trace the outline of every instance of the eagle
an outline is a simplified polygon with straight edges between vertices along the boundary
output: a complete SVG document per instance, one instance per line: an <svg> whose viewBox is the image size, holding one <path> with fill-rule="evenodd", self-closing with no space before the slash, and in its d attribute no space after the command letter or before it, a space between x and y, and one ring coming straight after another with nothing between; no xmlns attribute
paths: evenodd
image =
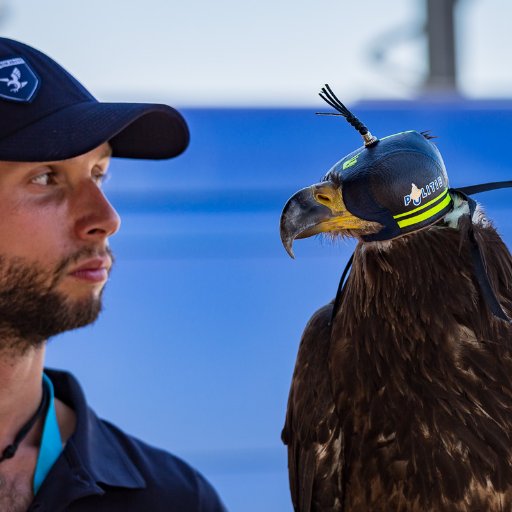
<svg viewBox="0 0 512 512"><path fill-rule="evenodd" d="M468 512L512 511L512 295L512 256L483 209L462 189L450 189L442 157L428 134L409 131L378 139L325 87L321 95L362 134L365 145L336 163L321 181L299 191L288 200L281 217L281 240L291 256L293 240L319 234L331 237L351 237L357 240L348 277L340 286L335 300L318 310L307 323L301 340L291 385L282 439L287 446L291 498L296 512Z"/></svg>

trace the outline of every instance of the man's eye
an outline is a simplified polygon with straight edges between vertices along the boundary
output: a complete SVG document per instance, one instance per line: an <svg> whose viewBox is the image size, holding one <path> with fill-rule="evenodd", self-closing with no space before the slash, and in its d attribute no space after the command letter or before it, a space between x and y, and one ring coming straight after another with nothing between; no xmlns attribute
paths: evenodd
<svg viewBox="0 0 512 512"><path fill-rule="evenodd" d="M98 172L94 174L93 175L93 179L98 186L100 187L107 182L109 178L109 174L106 172Z"/></svg>
<svg viewBox="0 0 512 512"><path fill-rule="evenodd" d="M31 179L31 183L35 183L34 184L46 186L55 183L55 173L53 172L45 172L47 173L43 173L36 176Z"/></svg>
<svg viewBox="0 0 512 512"><path fill-rule="evenodd" d="M100 187L108 181L109 177L108 169L104 169L104 168L98 165L97 164L92 171L92 178L94 182L99 187Z"/></svg>

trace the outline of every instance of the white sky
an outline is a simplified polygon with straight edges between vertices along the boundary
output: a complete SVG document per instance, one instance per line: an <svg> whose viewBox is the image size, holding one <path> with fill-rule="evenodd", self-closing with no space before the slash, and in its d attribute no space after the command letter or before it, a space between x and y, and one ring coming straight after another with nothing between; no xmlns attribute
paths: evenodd
<svg viewBox="0 0 512 512"><path fill-rule="evenodd" d="M423 19L423 0L367 0L363 1L329 0L62 0L0 0L0 6L6 5L7 14L0 25L0 34L26 42L46 52L69 70L101 100L168 101L180 106L240 105L275 106L318 104L316 95L322 83L329 82L346 102L371 98L407 98L413 95L425 69L425 46L421 39L400 39L399 34L419 32ZM512 71L508 53L511 42L512 1L508 0L460 0L459 33L461 91L470 96L509 96L512 89ZM386 66L376 66L370 56L373 49L390 36L398 40Z"/></svg>

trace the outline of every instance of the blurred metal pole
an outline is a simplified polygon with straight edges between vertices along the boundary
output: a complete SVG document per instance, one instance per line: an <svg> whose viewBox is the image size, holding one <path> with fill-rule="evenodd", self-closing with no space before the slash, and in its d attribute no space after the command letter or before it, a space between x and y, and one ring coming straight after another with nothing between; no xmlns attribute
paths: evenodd
<svg viewBox="0 0 512 512"><path fill-rule="evenodd" d="M429 65L428 73L424 85L425 92L457 92L456 60L454 14L456 4L458 0L426 0L426 30L428 43Z"/></svg>

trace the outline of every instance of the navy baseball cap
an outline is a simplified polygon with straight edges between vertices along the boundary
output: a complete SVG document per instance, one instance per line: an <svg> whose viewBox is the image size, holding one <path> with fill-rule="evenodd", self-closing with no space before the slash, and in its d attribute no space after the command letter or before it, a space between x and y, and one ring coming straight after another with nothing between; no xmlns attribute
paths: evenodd
<svg viewBox="0 0 512 512"><path fill-rule="evenodd" d="M43 53L20 42L0 37L0 161L50 161L68 159L85 153L108 141L111 145L114 157L153 159L164 159L176 156L185 150L189 141L189 132L184 118L174 109L167 105L136 103L106 103L97 101L80 83L58 64Z"/></svg>

